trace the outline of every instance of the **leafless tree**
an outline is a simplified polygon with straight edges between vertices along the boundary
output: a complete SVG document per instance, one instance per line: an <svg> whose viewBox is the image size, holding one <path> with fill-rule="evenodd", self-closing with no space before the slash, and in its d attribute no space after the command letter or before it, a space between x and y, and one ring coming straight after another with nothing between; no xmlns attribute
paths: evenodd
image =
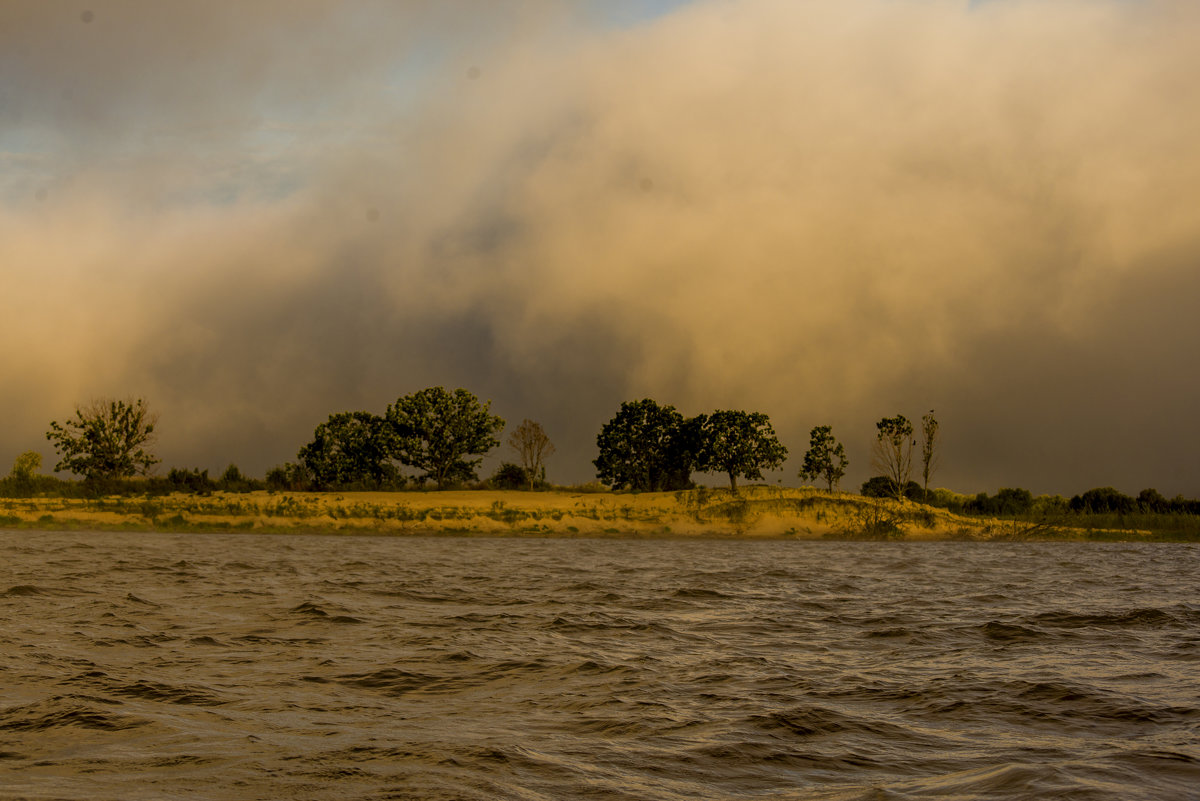
<svg viewBox="0 0 1200 801"><path fill-rule="evenodd" d="M911 473L912 464L913 426L902 414L892 418L885 418L877 423L877 437L872 450L872 466L880 471L892 481L897 499L902 499Z"/></svg>
<svg viewBox="0 0 1200 801"><path fill-rule="evenodd" d="M555 447L551 442L540 424L525 418L520 425L509 435L508 444L519 456L528 480L530 491L534 488L535 483L544 471L545 460L555 453Z"/></svg>

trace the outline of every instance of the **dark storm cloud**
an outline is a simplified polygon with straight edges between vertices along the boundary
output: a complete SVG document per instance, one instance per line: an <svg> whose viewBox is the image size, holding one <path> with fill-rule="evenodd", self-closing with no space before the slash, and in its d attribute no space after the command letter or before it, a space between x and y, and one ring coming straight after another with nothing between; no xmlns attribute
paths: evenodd
<svg viewBox="0 0 1200 801"><path fill-rule="evenodd" d="M866 479L874 420L938 409L947 448L937 483L967 491L1010 485L1071 493L1099 483L1200 495L1200 466L1191 456L1197 383L1185 368L1200 329L1189 310L1200 251L1200 102L1194 80L1200 12L1193 3L1005 0L973 6L951 0L691 3L653 20L607 28L558 4L330 3L90 3L91 22L59 4L6 3L0 11L1 114L0 249L7 284L0 311L26 344L0 357L9 382L0 457L38 446L47 422L93 394L146 394L162 414L161 454L169 464L261 470L292 455L329 412L382 408L399 395L436 383L471 388L511 421L540 419L559 446L551 477L587 480L596 431L623 400L650 395L689 414L730 406L767 411L797 458L812 426L831 422L850 450L853 483Z"/></svg>

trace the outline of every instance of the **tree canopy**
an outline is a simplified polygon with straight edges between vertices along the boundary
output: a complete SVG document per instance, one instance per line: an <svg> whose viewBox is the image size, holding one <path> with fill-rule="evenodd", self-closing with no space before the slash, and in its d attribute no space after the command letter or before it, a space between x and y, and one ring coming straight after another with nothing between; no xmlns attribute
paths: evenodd
<svg viewBox="0 0 1200 801"><path fill-rule="evenodd" d="M333 414L315 429L313 440L298 451L298 457L317 488L350 487L380 488L396 483L398 472L391 458L393 446L390 427L385 419L367 412L360 411Z"/></svg>
<svg viewBox="0 0 1200 801"><path fill-rule="evenodd" d="M813 427L810 433L810 447L804 457L804 462L800 472L800 478L811 481L824 480L827 484L827 490L832 493L845 474L848 463L844 447L832 434L831 425Z"/></svg>
<svg viewBox="0 0 1200 801"><path fill-rule="evenodd" d="M780 468L787 457L787 449L779 441L766 414L736 410L720 410L699 418L701 443L699 469L705 472L723 472L729 477L731 491L737 492L737 477L749 480L762 480L762 471Z"/></svg>
<svg viewBox="0 0 1200 801"><path fill-rule="evenodd" d="M393 455L403 464L425 471L420 480L433 480L441 490L455 483L477 479L476 471L483 455L499 444L498 436L506 421L489 413L490 402L480 402L476 396L464 389L456 389L452 393L439 386L424 389L401 398L387 407L386 419L391 428Z"/></svg>
<svg viewBox="0 0 1200 801"><path fill-rule="evenodd" d="M684 489L691 486L690 475L695 466L698 447L696 423L687 420L672 406L659 404L651 399L623 402L619 411L602 429L597 438L599 454L594 462L599 480L615 489L624 488L641 491L660 491Z"/></svg>
<svg viewBox="0 0 1200 801"><path fill-rule="evenodd" d="M150 412L144 399L133 400L101 399L76 408L75 416L64 423L52 421L46 437L54 446L61 458L54 468L55 472L67 471L83 476L88 480L124 478L147 473L159 460L145 448L154 441L156 416Z"/></svg>

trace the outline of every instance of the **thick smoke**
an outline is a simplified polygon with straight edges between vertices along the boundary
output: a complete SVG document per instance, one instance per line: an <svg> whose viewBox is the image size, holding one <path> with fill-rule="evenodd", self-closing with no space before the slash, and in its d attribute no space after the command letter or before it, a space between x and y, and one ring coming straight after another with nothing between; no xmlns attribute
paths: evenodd
<svg viewBox="0 0 1200 801"><path fill-rule="evenodd" d="M558 445L551 479L588 480L596 433L622 400L650 396L690 414L724 407L767 411L794 455L782 479L793 484L810 427L831 422L851 454L850 484L870 476L868 444L879 417L938 410L946 443L937 484L968 491L1014 485L1067 494L1102 484L1200 495L1192 352L1200 327L1189 307L1200 279L1200 99L1195 81L1200 10L1193 2L1097 0L695 2L633 24L565 13L559 3L484 4L279 2L166 4L129 0L69 9L58 3L5 3L0 17L0 259L5 275L0 311L7 323L0 460L32 447L51 457L41 432L93 395L144 395L161 414L160 454L168 465L261 471L294 455L329 412L382 408L398 396L432 384L469 387L512 422L539 419Z"/></svg>

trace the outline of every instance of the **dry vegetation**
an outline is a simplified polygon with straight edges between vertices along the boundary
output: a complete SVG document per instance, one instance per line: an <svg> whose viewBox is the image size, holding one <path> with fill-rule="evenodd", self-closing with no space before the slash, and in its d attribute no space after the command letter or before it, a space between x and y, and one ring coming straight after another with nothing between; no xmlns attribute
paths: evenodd
<svg viewBox="0 0 1200 801"><path fill-rule="evenodd" d="M725 488L656 493L623 493L486 491L381 493L216 493L209 495L177 494L157 497L59 498L0 499L0 526L11 528L126 530L296 532L340 534L589 537L713 537L911 540L1000 540L1108 538L1079 530L1034 523L966 517L908 501L881 500L843 493L831 495L816 490L761 486L745 488L736 496ZM1139 538L1139 532L1122 531L1121 539Z"/></svg>

